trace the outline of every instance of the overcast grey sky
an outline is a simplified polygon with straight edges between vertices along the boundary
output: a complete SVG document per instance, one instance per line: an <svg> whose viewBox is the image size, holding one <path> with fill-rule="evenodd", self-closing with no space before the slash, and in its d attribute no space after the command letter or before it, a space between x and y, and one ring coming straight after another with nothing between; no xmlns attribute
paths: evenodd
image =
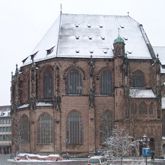
<svg viewBox="0 0 165 165"><path fill-rule="evenodd" d="M142 24L147 34L152 45L157 46L165 46L165 18L164 20L165 12L165 0L0 0L0 55L1 59L0 70L1 81L0 90L0 105L10 105L10 92L11 72L15 70L15 65L17 64L21 66L21 61L30 54L58 16L60 7L60 3L62 3L62 11L65 13L73 13L96 14L121 15L126 15L129 11L129 15L137 21Z"/></svg>

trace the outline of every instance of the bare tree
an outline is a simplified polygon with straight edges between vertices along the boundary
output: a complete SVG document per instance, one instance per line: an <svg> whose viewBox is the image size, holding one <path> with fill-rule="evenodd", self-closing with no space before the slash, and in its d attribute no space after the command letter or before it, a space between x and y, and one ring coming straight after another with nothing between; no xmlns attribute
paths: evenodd
<svg viewBox="0 0 165 165"><path fill-rule="evenodd" d="M112 131L112 135L106 139L105 143L106 145L106 151L105 151L108 156L110 159L119 158L121 159L121 165L122 165L122 161L124 156L129 156L133 153L130 152L136 151L132 149L136 149L135 147L137 143L137 142L132 140L132 139L129 135L125 129L114 128Z"/></svg>

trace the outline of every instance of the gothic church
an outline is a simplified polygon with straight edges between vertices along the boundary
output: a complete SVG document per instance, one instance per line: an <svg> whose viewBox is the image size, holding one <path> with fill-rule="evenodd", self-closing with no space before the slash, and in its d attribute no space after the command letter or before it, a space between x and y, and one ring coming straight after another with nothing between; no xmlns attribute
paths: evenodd
<svg viewBox="0 0 165 165"><path fill-rule="evenodd" d="M161 155L165 150L165 141L162 139L165 134L165 122L162 122L165 117L164 109L165 109L164 89L165 73L162 54L165 54L165 47L152 47L142 25L129 16L102 15L68 14L61 13L51 28L38 45L32 54L22 60L23 64L19 69L18 65L11 81L12 132L13 135L12 146L13 151L40 153L70 153L75 154L92 153L103 147L105 138L111 135L114 124L127 130L132 138L140 141L142 137L147 136L149 140L149 146L154 150L157 155Z"/></svg>

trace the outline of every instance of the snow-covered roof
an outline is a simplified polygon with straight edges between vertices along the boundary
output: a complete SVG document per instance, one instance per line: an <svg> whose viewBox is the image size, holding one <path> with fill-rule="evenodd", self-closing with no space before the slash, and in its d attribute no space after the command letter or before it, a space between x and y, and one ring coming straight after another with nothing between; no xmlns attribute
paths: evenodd
<svg viewBox="0 0 165 165"><path fill-rule="evenodd" d="M162 65L165 65L165 46L155 46L153 47L156 54L158 54L158 57Z"/></svg>
<svg viewBox="0 0 165 165"><path fill-rule="evenodd" d="M164 109L165 109L165 97L162 97L161 102L161 108Z"/></svg>
<svg viewBox="0 0 165 165"><path fill-rule="evenodd" d="M47 33L39 43L33 52L31 56L27 57L24 61L24 65L28 64L34 56L34 61L37 61L55 57L90 58L91 54L95 58L113 58L113 51L112 53L114 39L116 39L119 32L121 37L125 40L125 48L127 55L129 59L151 59L151 57L147 44L149 44L149 41L143 28L142 25L137 22L129 16L102 15L68 14L61 14L55 22Z"/></svg>
<svg viewBox="0 0 165 165"><path fill-rule="evenodd" d="M19 105L18 109L28 108L29 106L29 104L24 104L20 106Z"/></svg>
<svg viewBox="0 0 165 165"><path fill-rule="evenodd" d="M42 102L38 102L37 101L36 106L53 106L53 104L52 103Z"/></svg>
<svg viewBox="0 0 165 165"><path fill-rule="evenodd" d="M129 96L132 98L156 98L155 94L153 93L152 89L143 89L131 88L129 91Z"/></svg>
<svg viewBox="0 0 165 165"><path fill-rule="evenodd" d="M0 111L0 117L10 117L10 111Z"/></svg>
<svg viewBox="0 0 165 165"><path fill-rule="evenodd" d="M10 117L10 110L11 110L10 106L0 106L0 117Z"/></svg>
<svg viewBox="0 0 165 165"><path fill-rule="evenodd" d="M160 73L165 73L165 68L161 66L160 69Z"/></svg>
<svg viewBox="0 0 165 165"><path fill-rule="evenodd" d="M45 107L49 107L54 105L52 103L44 102L38 102L37 101L36 106L40 107L44 107L43 106ZM22 109L27 108L31 105L28 104L22 104L24 105L20 105L18 108L18 109Z"/></svg>

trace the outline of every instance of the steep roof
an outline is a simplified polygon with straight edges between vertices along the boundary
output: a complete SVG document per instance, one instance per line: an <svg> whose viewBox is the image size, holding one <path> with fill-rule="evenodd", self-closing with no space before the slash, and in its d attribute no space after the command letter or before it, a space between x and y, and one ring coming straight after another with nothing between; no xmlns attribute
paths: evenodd
<svg viewBox="0 0 165 165"><path fill-rule="evenodd" d="M156 98L155 94L153 93L152 89L143 89L131 88L129 91L129 96L132 98Z"/></svg>
<svg viewBox="0 0 165 165"><path fill-rule="evenodd" d="M129 16L102 15L96 15L74 14L61 14L37 46L31 56L27 57L24 61L24 64L31 62L31 57L36 61L57 57L63 57L70 58L68 57L77 58L89 58L92 54L93 58L113 58L113 43L117 36L119 32L121 37L125 40L125 48L127 55L129 59L151 59L151 54L148 47L150 44L145 32L141 24L140 24Z"/></svg>
<svg viewBox="0 0 165 165"><path fill-rule="evenodd" d="M165 72L165 46L154 46L153 48L156 54L157 54L161 64L161 67L160 70L161 68L160 72L164 74Z"/></svg>
<svg viewBox="0 0 165 165"><path fill-rule="evenodd" d="M158 57L162 65L165 65L165 46L155 46L153 47L156 54L158 54Z"/></svg>

